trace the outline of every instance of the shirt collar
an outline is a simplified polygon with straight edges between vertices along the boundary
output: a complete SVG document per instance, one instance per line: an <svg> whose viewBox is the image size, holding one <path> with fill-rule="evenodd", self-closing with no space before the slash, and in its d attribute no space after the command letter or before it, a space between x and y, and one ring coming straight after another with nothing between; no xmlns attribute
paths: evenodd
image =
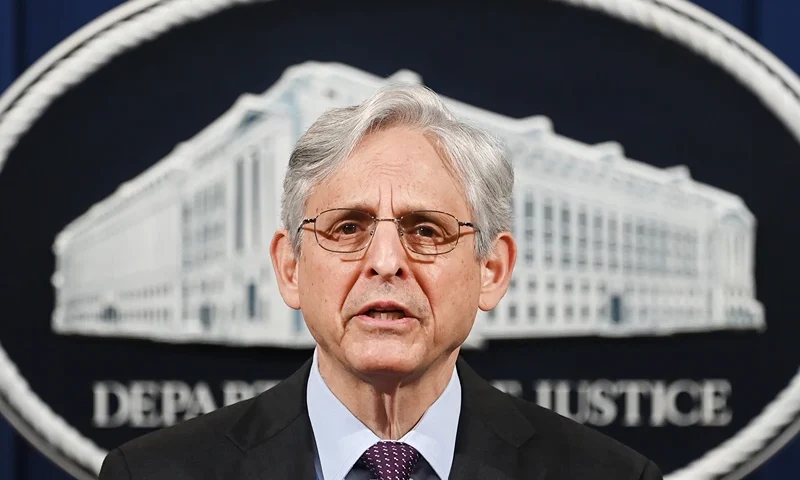
<svg viewBox="0 0 800 480"><path fill-rule="evenodd" d="M308 383L306 400L322 473L325 480L343 480L365 450L381 440L349 411L330 390L319 373L317 349L315 349ZM400 440L416 448L428 463L440 479L447 479L451 470L461 406L461 387L456 368L446 388L437 400L430 406L416 426Z"/></svg>

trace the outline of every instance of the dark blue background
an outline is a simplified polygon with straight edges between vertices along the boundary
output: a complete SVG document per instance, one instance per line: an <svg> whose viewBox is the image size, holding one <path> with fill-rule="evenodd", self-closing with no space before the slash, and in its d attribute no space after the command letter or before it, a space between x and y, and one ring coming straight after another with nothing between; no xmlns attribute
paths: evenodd
<svg viewBox="0 0 800 480"><path fill-rule="evenodd" d="M4 90L16 77L61 40L102 13L123 2L116 0L0 0L0 90ZM800 71L800 29L796 28L800 13L800 3L796 0L697 0L698 4L716 14L758 40L796 71ZM0 480L35 479L64 479L69 478L30 447L5 423L0 420ZM800 474L800 438L787 447L756 473L748 477L757 480L798 478Z"/></svg>

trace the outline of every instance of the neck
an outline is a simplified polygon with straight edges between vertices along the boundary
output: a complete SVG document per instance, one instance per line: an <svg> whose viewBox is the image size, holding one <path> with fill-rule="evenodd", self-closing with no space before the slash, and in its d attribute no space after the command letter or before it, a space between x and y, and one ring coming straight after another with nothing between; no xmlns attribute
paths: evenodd
<svg viewBox="0 0 800 480"><path fill-rule="evenodd" d="M422 374L415 376L396 376L384 375L369 377L360 376L345 367L337 360L326 354L320 349L318 353L319 371L327 386L349 411L382 440L398 440L411 430L419 421L427 410L442 394L452 377L459 349L435 363Z"/></svg>

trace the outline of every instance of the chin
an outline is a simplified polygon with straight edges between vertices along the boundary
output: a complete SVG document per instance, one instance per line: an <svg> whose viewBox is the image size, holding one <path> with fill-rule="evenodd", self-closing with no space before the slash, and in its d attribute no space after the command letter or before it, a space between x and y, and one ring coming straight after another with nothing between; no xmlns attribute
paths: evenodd
<svg viewBox="0 0 800 480"><path fill-rule="evenodd" d="M362 375L390 374L400 375L413 373L421 366L422 354L416 348L396 339L385 339L383 340L369 340L362 342L357 346L345 350L351 367Z"/></svg>

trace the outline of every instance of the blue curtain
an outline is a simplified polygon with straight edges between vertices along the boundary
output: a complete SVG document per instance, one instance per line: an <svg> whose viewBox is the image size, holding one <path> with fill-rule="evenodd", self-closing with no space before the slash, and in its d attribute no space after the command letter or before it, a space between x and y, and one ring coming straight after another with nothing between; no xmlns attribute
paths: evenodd
<svg viewBox="0 0 800 480"><path fill-rule="evenodd" d="M57 43L93 19L123 2L118 0L0 0L0 92L8 87L15 78ZM796 27L800 19L800 0L694 0L697 4L721 17L757 40L796 71L800 72L800 28ZM69 476L61 471L18 436L7 422L0 418L0 480L68 480ZM748 478L756 480L782 480L800 477L800 439L799 437Z"/></svg>

